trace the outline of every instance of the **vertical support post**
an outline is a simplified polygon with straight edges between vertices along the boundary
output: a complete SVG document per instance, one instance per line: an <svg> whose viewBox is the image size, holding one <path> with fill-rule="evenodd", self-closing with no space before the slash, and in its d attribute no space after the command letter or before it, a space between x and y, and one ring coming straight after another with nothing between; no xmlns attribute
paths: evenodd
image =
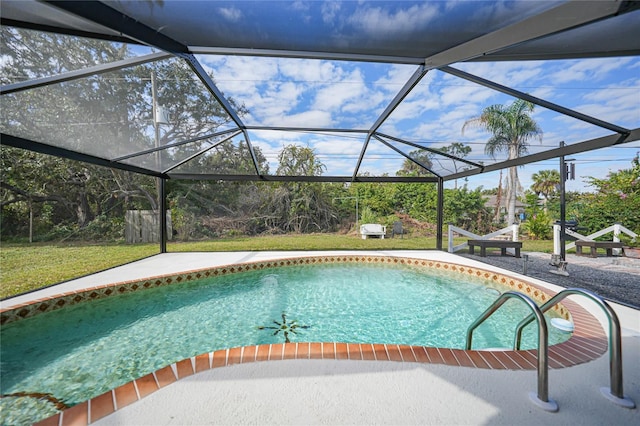
<svg viewBox="0 0 640 426"><path fill-rule="evenodd" d="M159 235L160 245L160 253L167 253L167 214L166 191L166 179L162 178L158 178L158 182L159 188L158 192L159 198L159 223L160 231Z"/></svg>
<svg viewBox="0 0 640 426"><path fill-rule="evenodd" d="M620 242L621 225L620 223L616 223L614 224L613 237L613 241L616 242ZM612 250L612 254L616 255L617 256L621 254L621 249L615 248L613 249Z"/></svg>
<svg viewBox="0 0 640 426"><path fill-rule="evenodd" d="M358 190L356 187L356 198L355 196L356 202L356 214L355 227L356 233L359 233L359 229L358 225L359 221L359 209L358 194Z"/></svg>
<svg viewBox="0 0 640 426"><path fill-rule="evenodd" d="M517 224L513 224L512 227L512 241L518 241L519 237L519 225Z"/></svg>
<svg viewBox="0 0 640 426"><path fill-rule="evenodd" d="M29 199L29 203L28 201L29 209L29 243L33 243L33 209L32 200L30 196Z"/></svg>
<svg viewBox="0 0 640 426"><path fill-rule="evenodd" d="M453 253L454 242L453 239L454 238L453 234L452 223L448 223L448 251L449 253Z"/></svg>
<svg viewBox="0 0 640 426"><path fill-rule="evenodd" d="M565 242L566 238L565 229L566 212L565 199L565 192L566 170L565 158L563 154L560 157L560 227L560 259L562 262L566 261L566 249ZM560 141L560 148L564 147L565 145L564 141Z"/></svg>
<svg viewBox="0 0 640 426"><path fill-rule="evenodd" d="M560 254L560 244L561 246L560 237L560 226L559 224L555 224L553 225L554 245L554 249L553 254L559 256Z"/></svg>
<svg viewBox="0 0 640 426"><path fill-rule="evenodd" d="M437 203L437 233L436 250L442 250L443 244L443 216L443 193L444 191L443 178L439 177L438 180Z"/></svg>
<svg viewBox="0 0 640 426"><path fill-rule="evenodd" d="M158 214L159 237L160 247L160 253L166 253L167 229L166 198L165 178L157 178ZM159 139L160 135L159 120L157 108L157 97L156 78L155 71L152 71L151 75L152 101L152 111L154 128L155 146L157 149L160 145ZM161 168L160 157L160 152L157 150L155 154L156 166L159 172Z"/></svg>

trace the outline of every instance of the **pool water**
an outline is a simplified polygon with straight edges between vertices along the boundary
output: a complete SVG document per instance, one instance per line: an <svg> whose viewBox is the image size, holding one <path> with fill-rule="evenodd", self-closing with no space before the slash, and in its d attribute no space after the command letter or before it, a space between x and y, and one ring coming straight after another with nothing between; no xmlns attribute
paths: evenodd
<svg viewBox="0 0 640 426"><path fill-rule="evenodd" d="M11 323L2 328L1 363L1 391L3 395L21 393L47 393L70 407L172 363L202 353L233 347L290 341L380 343L444 347L464 349L467 327L506 289L470 275L463 283L459 274L400 265L340 264L294 266L240 273L130 293L81 304ZM474 332L474 349L492 347L512 348L515 325L530 312L523 304L510 301ZM39 420L57 412L54 404L32 398L8 397L0 399L0 424L22 423L27 412L29 421ZM537 346L537 330L535 323L525 328L523 350ZM550 327L550 345L566 340L569 336Z"/></svg>

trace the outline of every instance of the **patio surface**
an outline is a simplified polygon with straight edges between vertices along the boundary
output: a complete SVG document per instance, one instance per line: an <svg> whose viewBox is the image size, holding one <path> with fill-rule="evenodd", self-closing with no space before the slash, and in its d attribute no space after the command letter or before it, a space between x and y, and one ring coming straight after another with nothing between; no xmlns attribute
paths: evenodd
<svg viewBox="0 0 640 426"><path fill-rule="evenodd" d="M558 403L560 410L556 413L545 412L529 401L528 393L536 391L537 372L533 371L492 370L406 362L300 359L239 364L205 371L182 379L94 423L100 425L123 424L396 424L572 424L591 425L640 423L640 410L618 407L600 395L600 388L609 386L609 361L606 355L594 361L569 368L551 369L549 373L549 397ZM491 264L506 260L490 255L481 262L474 258L433 251L384 251L366 252L326 251L322 252L244 252L222 253L177 253L163 254L2 302L3 309L35 299L98 285L235 263L314 255L370 254L432 259L505 272ZM627 306L612 303L622 326L625 395L638 405L640 397L640 312ZM571 300L576 301L604 322L602 311L588 300L572 296ZM554 291L561 290L559 286L511 272L510 274ZM620 271L610 271L608 275L613 282ZM634 276L635 270L621 272Z"/></svg>

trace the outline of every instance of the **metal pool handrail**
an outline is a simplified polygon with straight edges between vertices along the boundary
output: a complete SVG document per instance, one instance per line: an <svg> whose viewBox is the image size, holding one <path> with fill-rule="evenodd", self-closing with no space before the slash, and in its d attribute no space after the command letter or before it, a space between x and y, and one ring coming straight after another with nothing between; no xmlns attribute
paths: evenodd
<svg viewBox="0 0 640 426"><path fill-rule="evenodd" d="M635 403L628 398L624 397L623 389L622 368L622 359L621 340L620 323L616 313L605 300L595 293L585 289L577 288L570 288L561 291L548 301L539 307L543 314L569 295L581 295L586 297L594 302L602 308L608 319L609 325L609 340L608 344L609 348L610 382L610 390L606 392L606 388L602 388L601 390L605 397L617 404L629 408L635 408ZM517 327L514 342L514 350L519 350L521 345L522 332L525 326L534 321L534 315L532 314L519 323Z"/></svg>
<svg viewBox="0 0 640 426"><path fill-rule="evenodd" d="M532 311L531 317L536 319L538 326L538 349L537 376L538 380L537 395L530 394L531 400L545 410L553 412L558 411L558 406L556 402L548 399L548 332L547 325L542 312L535 302L530 298L524 294L513 291L507 291L499 296L487 310L471 324L467 331L466 340L466 350L471 350L473 331L488 318L509 299L514 298L519 299L525 303Z"/></svg>

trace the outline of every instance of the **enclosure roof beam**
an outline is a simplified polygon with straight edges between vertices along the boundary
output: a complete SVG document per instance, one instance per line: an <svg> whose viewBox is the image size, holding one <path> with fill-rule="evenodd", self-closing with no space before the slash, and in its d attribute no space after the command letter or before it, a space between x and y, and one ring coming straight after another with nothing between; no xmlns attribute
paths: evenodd
<svg viewBox="0 0 640 426"><path fill-rule="evenodd" d="M628 129L618 126L570 109L536 97L471 74L448 66L440 68L441 71L501 92L530 102L543 107L580 120L621 134L629 133Z"/></svg>
<svg viewBox="0 0 640 426"><path fill-rule="evenodd" d="M190 52L187 46L136 20L123 13L116 10L101 2L81 0L77 1L42 0L46 3L124 34L143 43L160 49L185 59L189 65L206 87L220 103L225 110L241 129L245 126L239 118L234 109L214 84L212 80L197 60Z"/></svg>
<svg viewBox="0 0 640 426"><path fill-rule="evenodd" d="M425 65L428 69L441 68L453 63L466 61L497 52L512 46L575 28L621 13L624 13L634 9L627 6L625 1L589 1L571 0L541 13L456 46L426 58Z"/></svg>
<svg viewBox="0 0 640 426"><path fill-rule="evenodd" d="M130 37L144 44L156 47L167 52L174 53L190 53L187 46L163 34L157 30L149 27L121 12L99 1L95 1L79 0L75 1L55 0L42 0L43 2L111 29Z"/></svg>
<svg viewBox="0 0 640 426"><path fill-rule="evenodd" d="M437 177L442 178L439 174L433 171L432 169L421 162L414 159L407 154L402 151L381 138L378 135L374 134L373 137L382 143L386 146L398 153L410 161L428 171Z"/></svg>
<svg viewBox="0 0 640 426"><path fill-rule="evenodd" d="M411 91L421 80L425 76L428 71L424 65L419 66L413 74L378 118L369 130L369 133L372 134L378 130L379 128Z"/></svg>
<svg viewBox="0 0 640 426"><path fill-rule="evenodd" d="M296 127L274 126L259 126L249 125L245 127L247 130L264 131L271 131L294 132L308 132L312 133L316 132L339 133L358 133L365 134L370 131L366 129L349 129L345 128L307 127Z"/></svg>
<svg viewBox="0 0 640 426"><path fill-rule="evenodd" d="M245 129L243 129L242 132L245 138L246 143L250 153L254 167L255 170L257 175L261 175L261 174L257 157L254 150L253 145L250 139L249 132Z"/></svg>
<svg viewBox="0 0 640 426"><path fill-rule="evenodd" d="M370 141L371 137L406 97L410 92L420 81L428 71L422 64L416 70L390 103L378 118L369 130L367 137L363 146L353 173L353 177L355 180L363 160Z"/></svg>
<svg viewBox="0 0 640 426"><path fill-rule="evenodd" d="M203 154L225 142L242 133L241 129L236 131L224 138L214 143L209 146L202 149L190 156L182 160L168 168L163 170L163 174L166 174L180 166Z"/></svg>
<svg viewBox="0 0 640 426"><path fill-rule="evenodd" d="M368 176L356 177L355 179L351 176L293 176L271 175L238 175L216 174L169 173L168 177L172 179L185 180L207 180L230 181L252 181L275 182L307 182L348 183L352 182L367 183L383 182L390 183L434 183L438 182L438 178L434 177L409 177L387 176L374 177Z"/></svg>
<svg viewBox="0 0 640 426"><path fill-rule="evenodd" d="M354 169L352 177L353 181L355 181L364 157L366 151L368 147L372 134L373 133L368 133L367 135L359 156L358 159L356 166Z"/></svg>
<svg viewBox="0 0 640 426"><path fill-rule="evenodd" d="M206 139L212 138L230 133L239 130L236 128L208 134L173 143L168 144L157 147L151 148L141 151L136 152L112 159L110 160L116 162L135 157L148 154L155 152L166 150L166 149L184 145Z"/></svg>
<svg viewBox="0 0 640 426"><path fill-rule="evenodd" d="M201 46L189 46L189 50L195 54L204 54L234 56L265 57L300 59L314 59L336 61L383 63L414 65L424 65L424 58L397 56L371 55L330 52L302 51L292 50L257 49L239 48L229 48Z"/></svg>
<svg viewBox="0 0 640 426"><path fill-rule="evenodd" d="M66 72L51 76L24 81L5 85L0 88L0 94L8 94L59 83L70 81L78 79L106 73L125 68L135 66L168 58L173 56L170 53L158 52L142 56L129 58L111 63L94 66L83 69Z"/></svg>
<svg viewBox="0 0 640 426"><path fill-rule="evenodd" d="M586 141L569 145L563 147L524 156L518 158L484 166L484 172L489 172L504 169L509 167L518 166L541 161L580 153L610 147L621 144L640 140L640 128L630 130L628 134L615 134L593 139ZM468 170L447 176L446 175L445 180L452 180L474 175L481 173L481 170Z"/></svg>
<svg viewBox="0 0 640 426"><path fill-rule="evenodd" d="M44 32L61 34L85 38L98 39L115 42L131 44L140 44L139 41L121 35L100 33L75 29L65 28L61 26L55 26L23 21L21 20L9 19L4 17L0 17L0 25L4 26L28 29L31 30Z"/></svg>
<svg viewBox="0 0 640 426"><path fill-rule="evenodd" d="M431 153L445 157L455 161L459 161L476 167L483 168L483 165L466 159L437 150L427 147L411 142L389 135L377 132L376 134L379 136L396 141L403 144L431 152Z"/></svg>
<svg viewBox="0 0 640 426"><path fill-rule="evenodd" d="M245 129L246 127L236 112L234 108L218 88L209 75L204 69L198 60L191 54L180 54L179 56L186 60L193 71L212 94L240 129Z"/></svg>
<svg viewBox="0 0 640 426"><path fill-rule="evenodd" d="M100 166L113 168L155 177L166 178L167 176L159 172L137 166L115 162L99 157L45 144L3 133L0 136L3 145L19 148L54 156L67 159L84 162Z"/></svg>

